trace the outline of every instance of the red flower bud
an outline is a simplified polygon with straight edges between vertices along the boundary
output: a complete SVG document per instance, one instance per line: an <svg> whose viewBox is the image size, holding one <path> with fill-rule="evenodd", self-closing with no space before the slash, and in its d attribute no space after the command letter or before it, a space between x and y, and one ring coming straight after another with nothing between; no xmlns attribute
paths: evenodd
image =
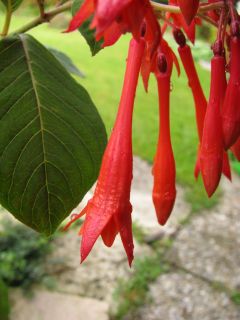
<svg viewBox="0 0 240 320"><path fill-rule="evenodd" d="M201 143L203 128L204 120L207 107L207 101L203 92L197 72L195 66L190 47L186 45L178 48L179 54L185 70L188 80L188 84L191 89L193 96L195 105L196 119L199 141ZM197 153L197 158L194 173L195 177L197 178L200 172L199 151Z"/></svg>
<svg viewBox="0 0 240 320"><path fill-rule="evenodd" d="M220 56L214 56L211 61L211 77L210 96L208 105L205 117L204 124L200 153L200 166L203 179L204 185L209 197L213 194L217 187L219 183L221 177L223 161L223 142L222 138L221 115L221 97L220 93L222 89L222 74L225 73L225 61L224 57Z"/></svg>
<svg viewBox="0 0 240 320"><path fill-rule="evenodd" d="M227 88L223 105L222 116L223 136L225 149L227 149L233 145L237 140L240 135L240 61L239 57L240 47L240 38L234 37L231 40L231 53L230 72L230 76Z"/></svg>
<svg viewBox="0 0 240 320"><path fill-rule="evenodd" d="M175 162L172 148L170 135L169 114L170 81L170 76L169 71L165 73L160 73L156 76L158 85L159 103L160 125L159 135L158 139L157 152L155 156L153 168L154 183L152 196L158 220L161 225L164 225L167 221L172 211L175 201L176 196L175 179L176 174L175 171Z"/></svg>
<svg viewBox="0 0 240 320"><path fill-rule="evenodd" d="M192 91L193 96L195 104L196 118L197 125L198 131L199 141L201 141L204 119L206 111L207 106L207 102L200 83L193 59L190 47L187 45L183 46L185 47L180 47L178 48L179 54L185 70L188 80L188 84Z"/></svg>

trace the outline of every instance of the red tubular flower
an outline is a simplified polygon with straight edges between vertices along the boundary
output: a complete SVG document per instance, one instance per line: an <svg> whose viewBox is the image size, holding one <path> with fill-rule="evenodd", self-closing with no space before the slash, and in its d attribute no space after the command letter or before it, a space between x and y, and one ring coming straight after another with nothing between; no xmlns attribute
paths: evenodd
<svg viewBox="0 0 240 320"><path fill-rule="evenodd" d="M132 221L131 217L132 207L130 201L130 192L132 176L132 117L135 94L143 54L145 46L145 42L142 38L138 41L133 38L130 43L123 89L116 121L106 149L103 158L99 176L95 191L93 197L79 215L70 222L67 227L80 216L87 214L81 232L82 236L81 251L81 261L85 260L97 239L101 235L106 245L111 246L118 231L119 232L126 252L128 257L129 265L131 265L133 258L133 250Z"/></svg>
<svg viewBox="0 0 240 320"><path fill-rule="evenodd" d="M175 162L171 142L170 134L169 113L170 87L170 80L172 65L172 61L165 62L163 58L159 62L159 68L160 72L155 72L158 86L159 104L160 125L157 149L157 153L156 153L152 172L154 177L154 183L152 196L158 221L163 226L167 221L172 211L175 202L176 194L175 179L176 181ZM162 57L161 55L158 59Z"/></svg>
<svg viewBox="0 0 240 320"><path fill-rule="evenodd" d="M188 78L188 83L192 91L193 96L195 104L196 115L197 129L198 129L199 145L194 173L195 178L197 179L199 175L200 171L199 151L202 137L204 121L205 116L207 108L207 101L203 92L197 72L195 66L190 47L186 44L184 36L180 30L176 29L174 32L175 39L179 45L178 51L185 70L186 74ZM229 161L228 156L224 151L223 160L223 166L222 171L225 176L231 181L231 175ZM226 82L225 69L223 75L222 73L221 80L221 88L222 88L220 92L221 96L221 104L222 104L226 89Z"/></svg>
<svg viewBox="0 0 240 320"><path fill-rule="evenodd" d="M199 4L199 0L178 0L178 3L182 13L188 25L190 25L198 10Z"/></svg>
<svg viewBox="0 0 240 320"><path fill-rule="evenodd" d="M197 125L198 131L199 141L201 141L202 134L203 130L204 119L207 107L207 102L200 83L193 59L190 47L186 44L182 46L179 46L178 51L185 70L188 80L188 84L192 91L193 96L195 104L196 116Z"/></svg>
<svg viewBox="0 0 240 320"><path fill-rule="evenodd" d="M180 57L184 67L188 80L188 84L191 89L193 96L195 104L196 120L198 132L199 142L201 143L203 128L204 120L207 107L207 101L203 92L199 79L195 66L192 55L190 47L186 44L181 45L181 42L178 49ZM197 179L200 172L200 164L198 158L198 151L197 153L197 157L195 169L194 174Z"/></svg>
<svg viewBox="0 0 240 320"><path fill-rule="evenodd" d="M222 74L225 73L225 61L224 57L216 55L212 58L211 63L211 77L210 96L205 118L200 152L200 163L201 171L205 188L209 197L213 194L217 187L219 183L221 177L223 161L223 141L222 137L221 116L221 101L222 79Z"/></svg>
<svg viewBox="0 0 240 320"><path fill-rule="evenodd" d="M231 48L230 76L229 82L228 83L224 101L222 113L223 136L225 149L230 148L237 140L240 135L240 61L239 57L240 47L240 38L236 37L232 37L230 46Z"/></svg>
<svg viewBox="0 0 240 320"><path fill-rule="evenodd" d="M113 1L99 0L85 0L79 10L71 21L67 31L68 32L72 31L80 27L84 21L94 15L91 25L91 28L95 28L96 30L95 36L97 40L104 39L103 47L114 44L119 38L123 34L130 31L135 39L139 39L141 35L139 32L144 20L147 25L147 29L145 37L146 42L149 49L152 50L156 49L160 38L160 29L149 0L117 0Z"/></svg>
<svg viewBox="0 0 240 320"><path fill-rule="evenodd" d="M238 161L240 161L240 138L238 138L238 139L235 143L231 148L231 150Z"/></svg>

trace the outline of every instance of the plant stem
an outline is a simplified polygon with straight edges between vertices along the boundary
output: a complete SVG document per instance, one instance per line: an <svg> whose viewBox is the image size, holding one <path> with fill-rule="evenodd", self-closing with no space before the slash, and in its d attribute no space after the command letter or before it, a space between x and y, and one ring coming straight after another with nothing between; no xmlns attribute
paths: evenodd
<svg viewBox="0 0 240 320"><path fill-rule="evenodd" d="M207 16L203 14L199 13L196 15L201 19L210 24L213 26L218 28L218 23L214 21L214 20Z"/></svg>
<svg viewBox="0 0 240 320"><path fill-rule="evenodd" d="M45 0L37 0L38 5L40 14L41 19L42 18L44 18L45 14L44 1Z"/></svg>
<svg viewBox="0 0 240 320"><path fill-rule="evenodd" d="M45 12L43 16L40 16L34 19L25 25L14 31L13 34L26 32L31 29L41 24L46 23L50 21L57 15L70 9L72 5L72 1L67 1L67 2L60 6L47 12Z"/></svg>
<svg viewBox="0 0 240 320"><path fill-rule="evenodd" d="M159 11L177 13L181 13L180 7L172 5L168 5L160 3L157 3L153 1L151 1L151 4L155 11ZM198 13L202 13L211 10L213 10L218 9L225 6L224 1L221 1L217 2L208 4L200 5L198 11Z"/></svg>
<svg viewBox="0 0 240 320"><path fill-rule="evenodd" d="M8 33L9 28L10 26L12 14L11 1L12 0L8 0L8 3L6 13L5 20L3 28L1 35L3 37L5 37Z"/></svg>

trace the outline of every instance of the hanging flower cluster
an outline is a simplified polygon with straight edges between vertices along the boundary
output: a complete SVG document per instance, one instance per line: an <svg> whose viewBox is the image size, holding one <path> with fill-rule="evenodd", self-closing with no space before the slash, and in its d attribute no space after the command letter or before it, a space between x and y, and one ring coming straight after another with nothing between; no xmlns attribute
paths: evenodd
<svg viewBox="0 0 240 320"><path fill-rule="evenodd" d="M209 197L214 193L223 174L231 181L231 174L227 150L231 149L236 158L240 161L240 40L239 17L236 11L232 0L226 1L217 7L212 6L217 1L211 0L207 3L199 4L199 0L170 0L168 5L171 9L179 7L181 11L174 10L164 13L158 10L154 11L149 0L85 0L81 7L72 20L67 31L72 31L78 28L87 19L93 16L90 28L95 29L96 40L103 39L103 47L113 45L123 33L129 32L133 35L130 42L123 88L116 121L103 157L99 177L93 197L79 214L72 216L65 229L82 216L87 215L79 233L82 235L81 252L81 262L87 257L97 239L101 236L106 246L111 247L119 232L130 266L133 260L132 209L130 201L130 193L132 177L132 118L135 95L140 72L147 92L149 77L151 73L155 76L157 82L159 101L159 131L158 142L152 170L154 181L152 197L158 221L162 226L166 223L172 211L176 196L176 188L175 183L176 177L175 162L171 141L169 112L170 102L170 85L173 63L180 74L178 59L166 41L163 37L167 28L171 28L173 36L178 46L178 53L183 65L194 100L199 141L194 174L197 179L201 173L206 191ZM211 61L211 83L209 99L205 98L194 63L190 47L187 43L185 36L194 44L196 24L201 24L203 19L218 27L217 37L213 47L213 57ZM163 21L161 28L158 19ZM228 81L226 76L229 71L230 75ZM156 3L153 8L158 8Z"/></svg>

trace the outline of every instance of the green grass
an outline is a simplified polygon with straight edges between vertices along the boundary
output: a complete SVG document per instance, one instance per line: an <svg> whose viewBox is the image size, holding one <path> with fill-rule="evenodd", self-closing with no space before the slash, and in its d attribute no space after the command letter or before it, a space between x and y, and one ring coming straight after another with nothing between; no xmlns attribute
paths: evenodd
<svg viewBox="0 0 240 320"><path fill-rule="evenodd" d="M238 291L234 291L231 295L231 299L236 305L240 305L240 292Z"/></svg>
<svg viewBox="0 0 240 320"><path fill-rule="evenodd" d="M73 60L78 67L86 74L86 78L81 81L82 85L87 89L95 103L105 123L108 133L111 131L116 113L119 101L124 72L129 36L125 36L113 47L104 49L96 57L91 57L90 51L85 42L78 32L67 34L61 33L59 29L52 28L47 25L42 25L30 32L42 43L66 52ZM197 135L196 131L194 106L192 96L187 84L187 80L183 71L179 79L174 71L172 83L173 90L171 96L171 125L173 146L175 154L177 169L177 182L187 187L187 200L192 204L193 212L206 207L210 207L215 204L217 197L210 200L207 197L201 182L196 183L193 176L197 146ZM155 152L157 142L158 128L158 102L156 84L152 76L150 83L148 95L144 91L141 80L139 84L136 99L134 115L133 134L133 139L134 153L149 162L152 162ZM198 67L200 77L204 86L206 93L209 89L209 73L199 68ZM13 21L13 27L16 28L30 19L23 16L17 16Z"/></svg>
<svg viewBox="0 0 240 320"><path fill-rule="evenodd" d="M126 315L135 311L139 307L143 305L146 299L148 290L149 288L149 284L158 278L158 276L169 271L169 266L165 263L161 262L161 258L157 255L152 257L146 257L142 259L136 259L134 265L135 271L131 278L126 281L121 281L114 295L114 297L117 302L117 309L112 318L115 320L121 320Z"/></svg>

